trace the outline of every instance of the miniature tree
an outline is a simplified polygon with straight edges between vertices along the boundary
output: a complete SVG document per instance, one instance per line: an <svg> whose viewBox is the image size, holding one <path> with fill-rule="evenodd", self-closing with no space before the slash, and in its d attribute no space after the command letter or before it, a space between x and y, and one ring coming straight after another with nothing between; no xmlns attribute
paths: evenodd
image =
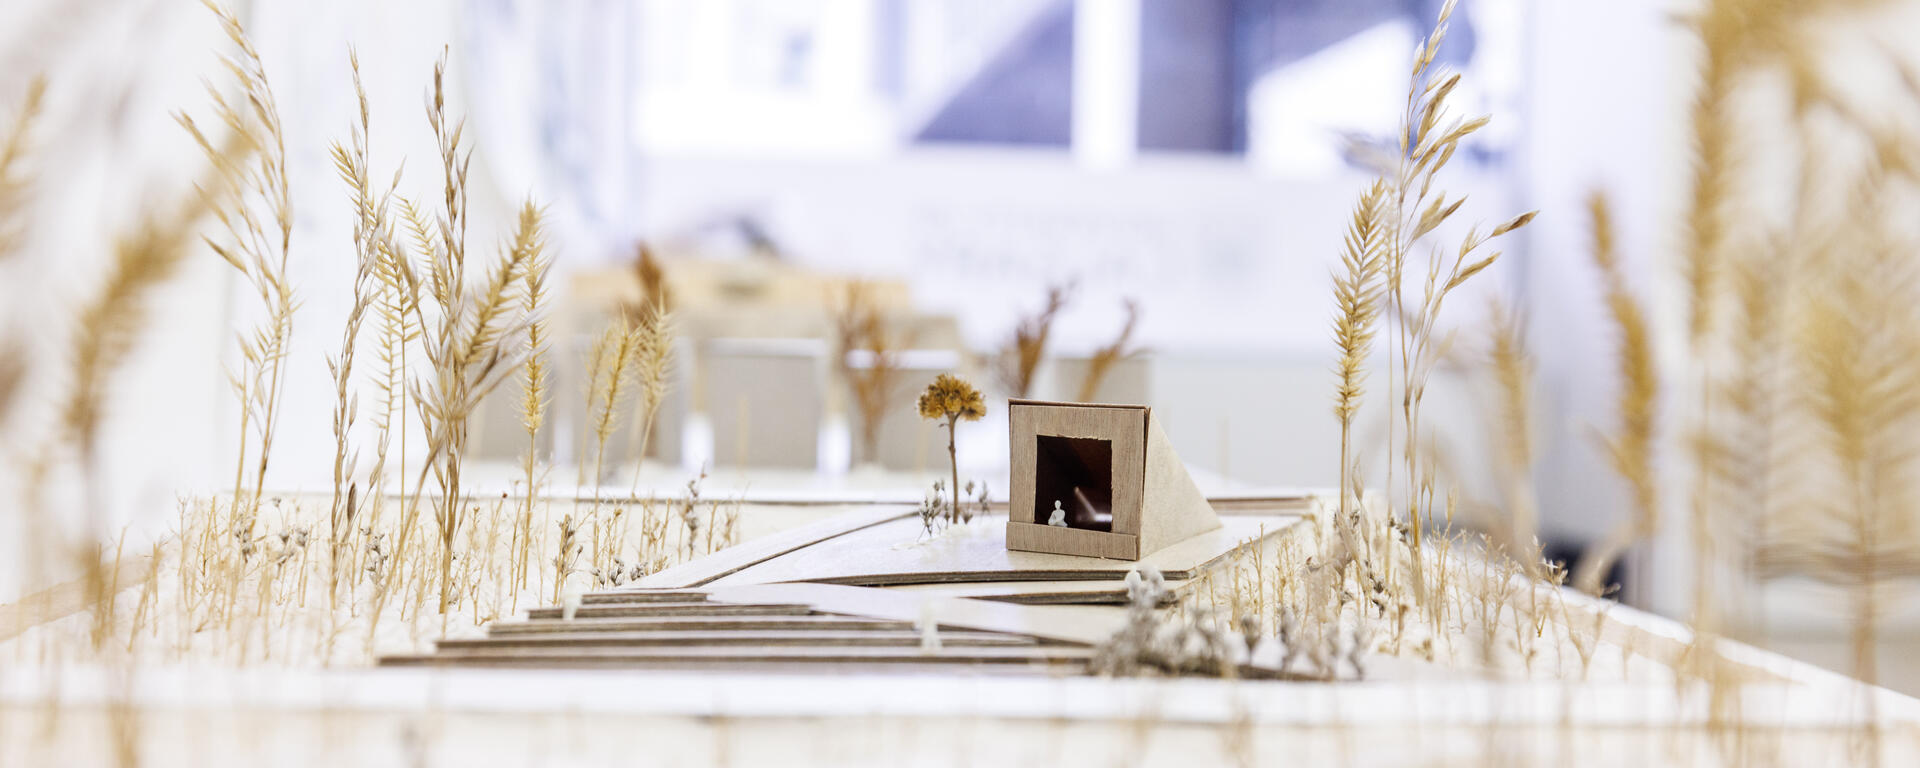
<svg viewBox="0 0 1920 768"><path fill-rule="evenodd" d="M951 374L940 374L917 400L917 410L924 419L942 420L949 433L949 453L954 492L949 508L948 523L960 520L957 470L957 456L955 448L955 428L959 420L977 421L985 415L986 409L982 395L969 383Z"/></svg>

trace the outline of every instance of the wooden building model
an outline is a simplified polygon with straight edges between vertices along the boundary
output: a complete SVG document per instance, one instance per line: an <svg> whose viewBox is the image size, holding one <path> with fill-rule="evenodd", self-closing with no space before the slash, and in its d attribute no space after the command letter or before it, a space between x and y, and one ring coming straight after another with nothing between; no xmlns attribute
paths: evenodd
<svg viewBox="0 0 1920 768"><path fill-rule="evenodd" d="M1011 464L1009 519L1006 537L1007 549L1068 555L1136 560L1183 540L1220 527L1219 519L1194 483L1146 406L1068 403L1014 400L1009 402Z"/></svg>

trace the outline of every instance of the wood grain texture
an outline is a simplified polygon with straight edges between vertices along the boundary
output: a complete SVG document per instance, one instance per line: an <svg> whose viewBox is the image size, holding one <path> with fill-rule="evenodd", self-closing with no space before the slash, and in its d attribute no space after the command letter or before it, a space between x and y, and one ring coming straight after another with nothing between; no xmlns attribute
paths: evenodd
<svg viewBox="0 0 1920 768"><path fill-rule="evenodd" d="M915 647L921 643L921 632L910 628L882 630L715 630L510 634L506 635L442 640L436 645L440 652L489 652L510 648L669 647L750 646ZM1032 638L1001 633L956 630L940 632L942 646L967 647L1034 647L1038 642Z"/></svg>
<svg viewBox="0 0 1920 768"><path fill-rule="evenodd" d="M786 604L748 605L715 603L703 601L692 603L655 603L599 605L581 604L575 611L575 618L593 618L672 615L688 616L759 615L802 615L810 612L806 605ZM562 609L557 607L529 609L529 619L562 619Z"/></svg>
<svg viewBox="0 0 1920 768"><path fill-rule="evenodd" d="M1006 526L1006 547L1011 550L1133 561L1140 549L1138 536L1011 521Z"/></svg>
<svg viewBox="0 0 1920 768"><path fill-rule="evenodd" d="M1134 560L1219 526L1219 519L1147 407L1141 406L1093 405L1016 400L1009 403L1011 467L1007 546L1013 549L1069 555ZM1043 436L1103 439L1112 444L1112 533L1032 529L1044 525L1035 495L1040 470L1038 439Z"/></svg>
<svg viewBox="0 0 1920 768"><path fill-rule="evenodd" d="M551 634L580 634L598 632L618 633L696 631L786 630L793 631L899 630L913 628L911 622L819 614L792 615L640 616L612 618L539 619L497 622L488 626L488 633L493 636Z"/></svg>
<svg viewBox="0 0 1920 768"><path fill-rule="evenodd" d="M672 590L651 590L620 589L612 591L588 593L581 596L582 605L658 603L697 603L706 601L706 595L702 592L676 589Z"/></svg>
<svg viewBox="0 0 1920 768"><path fill-rule="evenodd" d="M1009 482L1009 520L1043 525L1045 520L1037 518L1034 501L1037 454L1036 438L1041 435L1109 440L1112 444L1112 497L1113 533L1136 534L1141 498L1140 482L1145 453L1146 408L1139 406L1093 406L1014 400L1009 403L1009 420L1012 475Z"/></svg>
<svg viewBox="0 0 1920 768"><path fill-rule="evenodd" d="M1029 605L1125 605L1129 599L1123 582L1109 581L1045 581L906 585L887 587L895 591L921 592L949 597L961 597ZM1167 581L1162 605L1170 605L1195 584L1194 580Z"/></svg>
<svg viewBox="0 0 1920 768"><path fill-rule="evenodd" d="M1149 413L1147 417L1144 491L1138 550L1142 554L1153 553L1193 536L1220 527L1219 518L1198 488L1157 422Z"/></svg>
<svg viewBox="0 0 1920 768"><path fill-rule="evenodd" d="M956 667L964 667L969 673L985 671L1084 673L1090 654L1089 650L1057 647L1025 648L954 648L927 655L914 648L815 648L766 646L733 648L679 649L607 649L586 653L564 650L518 649L487 653L386 656L379 661L382 667L446 666L524 668L678 670L723 672L870 673L883 672L914 673L933 671L951 672Z"/></svg>

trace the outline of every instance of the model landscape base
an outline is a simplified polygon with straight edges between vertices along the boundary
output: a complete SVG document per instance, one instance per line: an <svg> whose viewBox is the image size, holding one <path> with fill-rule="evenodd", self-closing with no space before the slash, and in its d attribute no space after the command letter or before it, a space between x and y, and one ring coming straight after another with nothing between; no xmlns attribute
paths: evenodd
<svg viewBox="0 0 1920 768"><path fill-rule="evenodd" d="M495 621L485 637L443 640L432 654L388 656L384 666L580 667L661 670L803 671L824 668L881 673L957 668L979 673L1085 674L1094 648L1125 622L1125 578L1136 563L1086 557L1008 550L1002 517L979 519L928 538L910 508L885 507L851 512L654 574L638 587L585 594L575 606L532 608L524 621ZM1244 547L1259 547L1300 531L1303 517L1290 510L1229 517L1223 524L1144 559L1167 575L1170 601ZM1248 665L1243 677L1276 677L1277 671ZM927 622L937 625L938 648L927 648Z"/></svg>
<svg viewBox="0 0 1920 768"><path fill-rule="evenodd" d="M1531 672L1383 653L1370 661L1365 683L1310 681L1245 669L1241 680L1085 676L1089 648L1111 633L1125 611L1111 604L1022 604L1026 601L1104 600L1124 564L1079 557L1096 578L905 583L875 586L795 581L717 584L720 579L827 551L816 547L857 533L892 538L881 526L912 522L906 507L843 502L836 513L658 572L646 587L586 594L571 613L550 605L439 644L432 652L389 656L382 668L204 664L22 665L0 676L0 765L115 765L116 745L133 739L145 766L496 764L625 764L640 743L659 764L841 766L1081 764L1568 765L1848 765L1876 749L1884 766L1920 760L1920 702L1770 653L1723 640L1718 650L1739 672L1729 712L1704 685L1681 682L1692 635L1674 622L1566 592L1554 593L1580 614L1600 617L1592 669L1568 666L1572 648L1545 646ZM1261 517L1293 521L1260 539L1311 557L1321 542L1304 498L1213 500L1227 531ZM952 572L946 567L898 568L901 553L969 552L995 537L997 515L929 540L913 529L842 578ZM1235 568L1231 556L1172 583L1192 605ZM927 616L939 626L940 651L920 649ZM997 580L1018 576L1011 559Z"/></svg>

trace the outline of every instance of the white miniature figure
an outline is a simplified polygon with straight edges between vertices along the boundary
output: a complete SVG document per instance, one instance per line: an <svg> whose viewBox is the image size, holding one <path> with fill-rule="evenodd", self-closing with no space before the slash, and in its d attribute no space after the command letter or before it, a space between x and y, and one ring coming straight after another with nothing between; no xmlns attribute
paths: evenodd
<svg viewBox="0 0 1920 768"><path fill-rule="evenodd" d="M1064 510L1061 501L1057 500L1048 520L1047 525L1057 527L1067 527Z"/></svg>

